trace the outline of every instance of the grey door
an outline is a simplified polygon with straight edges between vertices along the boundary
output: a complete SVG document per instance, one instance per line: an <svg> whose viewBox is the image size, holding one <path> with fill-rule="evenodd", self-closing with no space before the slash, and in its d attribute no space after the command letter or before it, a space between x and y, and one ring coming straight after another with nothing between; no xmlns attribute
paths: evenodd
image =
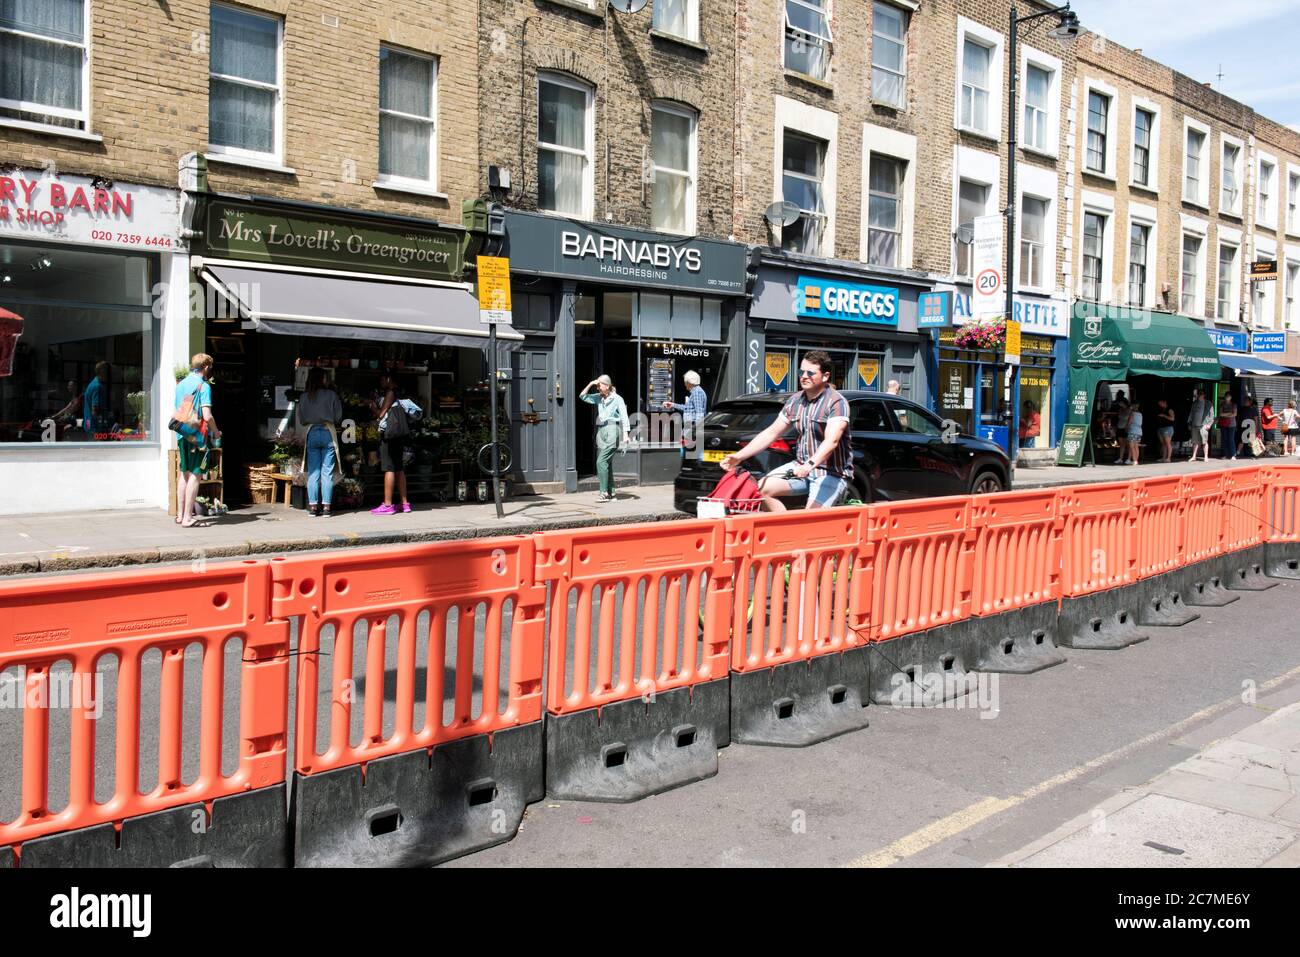
<svg viewBox="0 0 1300 957"><path fill-rule="evenodd" d="M511 446L515 457L514 470L521 473L526 483L555 481L553 396L554 380L552 353L550 349L530 348L526 345L512 354Z"/></svg>

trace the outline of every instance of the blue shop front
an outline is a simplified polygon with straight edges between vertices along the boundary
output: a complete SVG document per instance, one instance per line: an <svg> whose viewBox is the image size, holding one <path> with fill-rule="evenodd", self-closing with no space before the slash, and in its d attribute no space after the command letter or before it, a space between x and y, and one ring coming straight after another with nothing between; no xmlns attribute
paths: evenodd
<svg viewBox="0 0 1300 957"><path fill-rule="evenodd" d="M1019 364L1007 363L1004 344L974 334L970 286L937 285L928 317L921 319L933 338L930 355L931 404L938 414L957 423L962 431L994 440L1014 455L1017 449L1043 451L1055 448L1065 419L1068 381L1069 301L1047 296L1017 295L1013 301L1013 319L1021 324L1021 352Z"/></svg>

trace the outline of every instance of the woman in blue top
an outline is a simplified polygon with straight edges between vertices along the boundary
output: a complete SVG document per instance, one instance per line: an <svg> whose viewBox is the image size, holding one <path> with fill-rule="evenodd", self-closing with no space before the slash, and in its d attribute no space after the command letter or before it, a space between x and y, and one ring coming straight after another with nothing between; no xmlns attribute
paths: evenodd
<svg viewBox="0 0 1300 957"><path fill-rule="evenodd" d="M630 425L624 400L616 393L609 375L602 375L586 386L578 398L597 406L596 425L597 468L600 485L597 503L609 502L615 498L612 462L614 453L618 450L620 435L624 444L630 442ZM598 389L597 393L590 392L594 388Z"/></svg>

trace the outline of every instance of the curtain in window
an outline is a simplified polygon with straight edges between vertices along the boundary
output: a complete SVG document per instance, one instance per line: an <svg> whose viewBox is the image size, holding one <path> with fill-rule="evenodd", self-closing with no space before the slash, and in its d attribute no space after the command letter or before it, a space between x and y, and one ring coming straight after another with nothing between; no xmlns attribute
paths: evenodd
<svg viewBox="0 0 1300 957"><path fill-rule="evenodd" d="M82 88L81 75L83 52L80 48L53 44L8 33L0 33L0 98L40 104L60 109L78 110L82 108Z"/></svg>
<svg viewBox="0 0 1300 957"><path fill-rule="evenodd" d="M586 151L586 119L587 97L584 91L555 84L542 82L539 92L539 143L551 144ZM581 215L584 209L585 156L559 152L540 146L539 151L539 204L542 209Z"/></svg>
<svg viewBox="0 0 1300 957"><path fill-rule="evenodd" d="M0 28L11 28L75 42L82 42L84 38L84 0L0 0Z"/></svg>
<svg viewBox="0 0 1300 957"><path fill-rule="evenodd" d="M273 19L239 12L222 6L212 6L210 68L212 73L270 85L278 85L277 64L278 25ZM265 153L275 153L275 123L276 91L213 78L209 90L209 141L214 144Z"/></svg>
<svg viewBox="0 0 1300 957"><path fill-rule="evenodd" d="M904 32L902 12L886 4L876 3L873 8L872 61L873 65L872 98L883 103L901 106L904 102L904 75L905 71L903 38Z"/></svg>
<svg viewBox="0 0 1300 957"><path fill-rule="evenodd" d="M432 61L383 49L381 53L380 88L380 173L422 180L430 179L430 139L433 124L404 116L396 116L382 111L393 111L432 119Z"/></svg>
<svg viewBox="0 0 1300 957"><path fill-rule="evenodd" d="M212 6L210 72L272 85L277 84L277 23L269 18L245 14L220 6Z"/></svg>
<svg viewBox="0 0 1300 957"><path fill-rule="evenodd" d="M899 198L902 175L901 164L894 160L873 156L870 161L869 184L868 237L868 262L874 265L896 266L898 237L900 229Z"/></svg>
<svg viewBox="0 0 1300 957"><path fill-rule="evenodd" d="M653 114L651 150L655 176L652 191L652 219L654 227L682 232L688 228L687 218L691 132L692 121L690 117L662 110L655 110Z"/></svg>
<svg viewBox="0 0 1300 957"><path fill-rule="evenodd" d="M1040 148L1046 148L1047 131L1046 126L1049 90L1050 86L1050 74L1046 71L1031 65L1026 73L1026 108L1025 112L1026 142L1030 145Z"/></svg>
<svg viewBox="0 0 1300 957"><path fill-rule="evenodd" d="M275 95L273 91L244 86L227 81L213 79L210 83L210 102L209 139L211 143L264 153L275 152L274 129Z"/></svg>
<svg viewBox="0 0 1300 957"><path fill-rule="evenodd" d="M693 39L688 18L689 5L692 0L654 0L653 21L654 28L660 31L689 39Z"/></svg>
<svg viewBox="0 0 1300 957"><path fill-rule="evenodd" d="M964 125L979 129L988 129L988 82L991 58L991 50L968 39L964 42L963 65L963 85L962 121Z"/></svg>

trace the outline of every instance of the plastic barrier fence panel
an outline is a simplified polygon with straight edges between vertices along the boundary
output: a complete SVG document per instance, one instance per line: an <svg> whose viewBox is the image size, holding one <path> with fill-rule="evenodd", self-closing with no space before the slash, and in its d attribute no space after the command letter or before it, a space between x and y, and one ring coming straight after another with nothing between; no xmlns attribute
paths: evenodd
<svg viewBox="0 0 1300 957"><path fill-rule="evenodd" d="M1224 471L1215 471L1182 476L1181 494L1184 511L1182 549L1184 562L1188 564L1207 560L1221 554L1223 545L1224 513L1223 495L1224 483Z"/></svg>
<svg viewBox="0 0 1300 957"><path fill-rule="evenodd" d="M1261 471L1254 466L1227 470L1224 474L1223 514L1224 526L1223 547L1224 553L1250 548L1261 543L1265 505Z"/></svg>
<svg viewBox="0 0 1300 957"><path fill-rule="evenodd" d="M1059 598L1061 547L1056 490L1045 490L975 496L972 501L971 524L976 531L971 614L978 616L987 616Z"/></svg>
<svg viewBox="0 0 1300 957"><path fill-rule="evenodd" d="M1126 482L1058 488L1058 507L1062 520L1062 596L1072 597L1130 584L1134 581L1134 542L1135 524L1132 512L1132 485Z"/></svg>
<svg viewBox="0 0 1300 957"><path fill-rule="evenodd" d="M285 778L288 627L267 622L270 579L266 562L250 562L0 582L0 696L16 695L21 709L4 708L4 718L18 717L21 727L6 727L4 738L16 733L19 743L5 754L5 782L22 781L17 806L0 815L0 846L22 844L20 866L163 866L178 864L283 866L287 861L283 784Z"/></svg>
<svg viewBox="0 0 1300 957"><path fill-rule="evenodd" d="M1182 476L1165 476L1132 481L1132 499L1136 522L1134 575L1141 580L1174 570L1183 564L1183 535L1182 528L1184 507Z"/></svg>

